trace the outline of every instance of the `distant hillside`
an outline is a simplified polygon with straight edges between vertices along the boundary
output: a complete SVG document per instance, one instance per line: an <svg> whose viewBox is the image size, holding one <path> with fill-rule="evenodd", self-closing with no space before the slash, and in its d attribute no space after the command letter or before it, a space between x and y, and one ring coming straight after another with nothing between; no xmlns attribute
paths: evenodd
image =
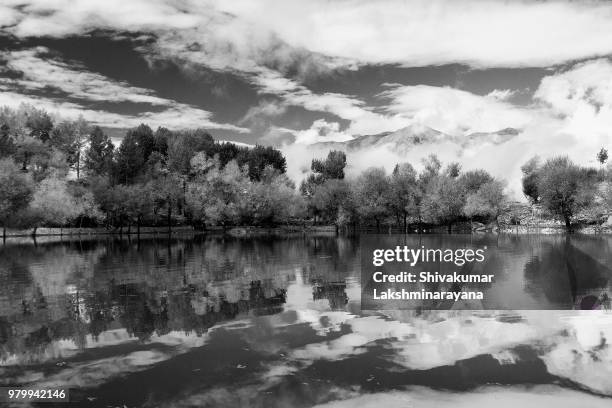
<svg viewBox="0 0 612 408"><path fill-rule="evenodd" d="M521 132L513 128L508 128L493 132L481 132L473 133L463 136L453 136L422 125L411 125L393 132L388 132L372 135L358 136L349 141L343 142L322 142L312 145L317 147L347 151L347 152L356 151L377 147L386 146L399 153L409 151L413 146L420 145L435 145L441 143L453 143L463 147L468 147L472 145L488 143L497 145L505 143L517 136Z"/></svg>

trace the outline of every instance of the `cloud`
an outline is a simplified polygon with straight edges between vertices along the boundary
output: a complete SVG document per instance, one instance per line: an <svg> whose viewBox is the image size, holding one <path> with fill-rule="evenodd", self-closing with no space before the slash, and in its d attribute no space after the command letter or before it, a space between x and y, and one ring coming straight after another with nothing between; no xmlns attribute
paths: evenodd
<svg viewBox="0 0 612 408"><path fill-rule="evenodd" d="M70 64L49 58L50 50L44 47L38 47L31 49L0 53L0 57L6 61L6 70L21 73L23 78L18 79L0 78L0 84L7 85L17 85L30 90L40 90L51 88L64 92L73 98L95 101L144 103L154 105L167 105L170 101L154 96L152 90L131 86L125 82L112 80L99 74L87 71L77 64Z"/></svg>
<svg viewBox="0 0 612 408"><path fill-rule="evenodd" d="M284 103L288 105L300 106L308 110L331 113L350 122L349 127L344 131L350 135L363 134L371 134L386 131L396 130L409 124L408 120L397 115L385 115L375 112L361 100L353 96L329 92L318 94L313 92L304 86L293 80L282 76L277 72L269 70L260 70L260 74L252 79L259 88L260 93L274 95L281 98Z"/></svg>
<svg viewBox="0 0 612 408"><path fill-rule="evenodd" d="M381 406L392 408L417 407L422 408L470 408L491 405L491 401L495 401L495 405L500 408L506 408L520 406L524 408L554 407L559 408L571 408L584 405L595 408L603 408L609 404L608 399L557 386L541 385L527 387L519 386L492 386L480 387L470 392L464 392L460 393L417 386L412 386L404 391L394 391L374 393L365 393L356 397L335 400L314 406L317 408L351 408L357 406L364 408L377 408Z"/></svg>
<svg viewBox="0 0 612 408"><path fill-rule="evenodd" d="M296 139L295 130L276 126L270 126L260 139L263 143L278 147L283 146L289 145L294 143Z"/></svg>
<svg viewBox="0 0 612 408"><path fill-rule="evenodd" d="M249 130L229 124L219 124L211 121L211 113L184 105L169 107L161 111L156 112L148 111L133 115L90 109L80 104L55 100L50 98L30 96L10 91L4 91L0 86L0 106L7 106L15 109L23 102L44 109L50 113L64 119L75 119L81 116L92 124L112 128L124 128L135 127L142 123L146 123L153 128L160 126L175 129L196 128L200 127L216 129L225 129L243 133Z"/></svg>
<svg viewBox="0 0 612 408"><path fill-rule="evenodd" d="M607 59L600 59L579 64L567 70L543 78L539 87L535 93L534 98L550 108L553 114L557 115L562 119L563 125L562 130L568 133L579 135L582 139L608 137L612 128L612 62Z"/></svg>
<svg viewBox="0 0 612 408"><path fill-rule="evenodd" d="M11 25L5 29L18 37L39 36L65 36L84 33L96 28L132 32L155 32L158 36L158 50L211 65L218 68L250 69L254 65L265 64L281 71L309 65L317 69L342 65L395 63L410 66L436 65L459 62L481 67L518 66L548 66L612 53L612 29L609 23L612 13L612 5L606 2L504 2L495 0L454 2L439 0L390 0L375 3L358 0L350 0L331 3L325 0L286 2L275 0L196 1L168 2L159 0L107 1L103 3L65 0L9 1L13 7L5 19Z"/></svg>
<svg viewBox="0 0 612 408"><path fill-rule="evenodd" d="M323 119L319 119L314 121L311 127L305 130L294 130L283 128L284 131L292 133L295 137L295 143L304 145L308 145L321 142L344 142L353 139L352 135L346 132L340 131L340 125L336 122L328 122Z"/></svg>
<svg viewBox="0 0 612 408"><path fill-rule="evenodd" d="M488 94L485 96L501 101L507 101L520 92L518 90L504 89L495 89Z"/></svg>
<svg viewBox="0 0 612 408"><path fill-rule="evenodd" d="M250 108L248 110L241 120L237 121L239 125L249 124L254 125L259 127L264 126L268 122L270 118L282 115L287 111L287 107L278 102L279 101L265 99L260 101L257 105Z"/></svg>
<svg viewBox="0 0 612 408"><path fill-rule="evenodd" d="M130 127L145 122L153 126L163 126L175 129L194 127L206 127L214 129L225 129L244 133L250 130L235 125L213 122L212 113L192 106L156 96L153 90L138 87L134 87L122 81L116 81L99 74L87 71L77 64L70 64L49 57L49 50L43 47L0 53L0 57L6 62L4 73L10 72L20 74L20 78L0 77L0 105L15 107L24 102L46 109L65 118L74 118L80 115L95 124L110 127ZM144 111L134 116L87 108L85 104L92 102L107 102L144 104L148 110L152 106L163 109L159 111ZM25 94L43 90L50 95L60 92L79 102L57 101L50 97L41 97Z"/></svg>
<svg viewBox="0 0 612 408"><path fill-rule="evenodd" d="M458 62L480 67L548 66L612 53L612 28L609 23L612 13L612 5L605 2L578 2L562 1L540 2L505 2L493 0L481 1L472 0L457 2L438 0L390 0L385 2L345 1L330 3L324 0L301 2L282 2L275 0L252 1L248 0L226 1L217 0L213 2L218 9L272 31L292 47L302 47L316 53L372 64L389 64L396 63L408 66L438 65Z"/></svg>
<svg viewBox="0 0 612 408"><path fill-rule="evenodd" d="M4 29L19 37L32 37L43 36L60 37L85 33L95 28L123 31L153 31L163 29L186 29L195 27L202 21L195 13L184 12L178 4L173 5L164 1L154 0L150 1L136 0L127 2L119 0L109 0L102 3L98 2L61 0L48 1L44 0L22 1L7 1L12 5L14 10L18 11L17 23Z"/></svg>
<svg viewBox="0 0 612 408"><path fill-rule="evenodd" d="M559 155L569 155L571 159L582 165L596 166L595 155L601 147L609 145L612 126L612 63L607 59L598 59L577 64L550 74L542 80L534 95L535 101L530 106L516 106L506 100L513 91L497 90L484 96L457 89L422 85L404 86L397 84L386 84L387 89L378 95L387 101L381 116L427 126L461 138L475 132L494 132L508 127L522 129L519 135L502 144L484 143L464 145L453 140L413 146L402 152L383 146L348 153L348 175L354 175L370 166L383 167L390 172L396 163L409 162L417 166L421 159L434 151L444 162L459 161L465 170L482 168L507 181L510 194L515 199L522 199L520 183L521 176L520 165L535 155L547 158ZM299 181L305 177L309 161L314 157L324 157L328 148L319 146L295 145L282 147L288 158L288 172ZM317 142L322 140L317 133L319 126L314 126L307 131L302 131L303 141Z"/></svg>
<svg viewBox="0 0 612 408"><path fill-rule="evenodd" d="M510 188L520 192L518 164L535 154L550 155L570 153L571 157L585 165L593 161L592 154L609 141L608 129L612 128L610 93L611 63L606 58L583 62L551 74L543 80L531 105L519 107L511 103L517 90L497 89L484 96L456 89L419 85L387 85L378 96L381 106L370 106L362 97L334 92L315 92L304 85L308 76L332 73L336 69L354 69L362 65L394 64L405 66L420 66L462 63L477 67L547 67L612 54L611 2L506 2L489 0L457 2L431 0L365 2L360 0L285 2L270 0L248 1L186 0L176 4L160 0L108 1L103 4L86 1L6 1L3 6L3 30L19 38L45 36L66 37L103 29L119 34L145 35L152 40L137 49L150 59L175 60L187 71L196 72L202 67L231 72L251 82L266 101L248 111L237 125L215 124L210 112L161 98L152 91L111 80L60 61L42 59L36 54L22 54L21 70L29 73L14 84L34 91L43 87L59 89L90 102L108 97L165 108L162 113L146 112L134 116L90 110L85 103L33 97L20 98L68 114L82 113L94 122L114 127L145 121L180 127L203 126L245 131L241 123L262 127L263 139L279 144L297 140L287 155L295 158L295 175L300 174L313 156L325 153L304 148L309 143L325 140L343 140L351 136L393 131L417 122L456 136L474 132L491 132L507 127L522 128L522 134L501 147L488 144L466 148L443 143L435 148L444 159L464 161L464 168L483 167L510 180ZM291 106L334 115L339 119L314 120L309 130L294 130L274 126L273 118ZM405 156L383 149L348 158L355 172L367 165L383 165L409 160L417 163L423 151L416 149ZM10 100L19 94L17 89L5 87L1 99ZM71 82L78 74L86 80ZM102 86L87 86L88 81Z"/></svg>
<svg viewBox="0 0 612 408"><path fill-rule="evenodd" d="M389 112L408 118L415 122L428 126L440 131L451 134L462 134L474 132L491 132L510 127L521 128L527 125L532 119L532 113L526 109L520 108L493 97L483 97L466 91L445 87L437 87L422 85L406 86L387 84L388 89L382 92L379 96L390 101L385 109Z"/></svg>

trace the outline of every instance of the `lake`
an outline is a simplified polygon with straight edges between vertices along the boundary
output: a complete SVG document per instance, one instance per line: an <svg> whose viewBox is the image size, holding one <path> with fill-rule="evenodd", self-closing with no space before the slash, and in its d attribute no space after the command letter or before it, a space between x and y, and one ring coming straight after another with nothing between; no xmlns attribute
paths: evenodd
<svg viewBox="0 0 612 408"><path fill-rule="evenodd" d="M609 407L612 403L612 316L607 299L612 286L612 237L573 235L416 235L405 238L413 245L443 246L487 246L489 267L499 271L500 284L493 289L500 299L510 299L523 310L361 310L360 237L297 234L277 237L180 236L169 239L103 237L87 240L50 238L36 243L7 240L0 248L0 386L69 387L73 407L300 407L321 406L474 407L495 400L499 406Z"/></svg>

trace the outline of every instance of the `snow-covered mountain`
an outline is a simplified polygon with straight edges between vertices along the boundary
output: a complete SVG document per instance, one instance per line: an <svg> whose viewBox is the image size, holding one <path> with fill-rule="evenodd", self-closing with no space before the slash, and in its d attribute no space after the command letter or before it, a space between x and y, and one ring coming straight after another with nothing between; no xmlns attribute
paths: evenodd
<svg viewBox="0 0 612 408"><path fill-rule="evenodd" d="M455 136L444 133L423 125L418 125L414 124L393 132L386 132L372 135L358 136L351 140L343 142L320 142L313 145L313 147L340 150L348 152L353 152L385 146L395 152L402 153L409 151L413 147L421 145L432 145L432 149L436 144L445 143L451 143L464 148L469 147L474 145L489 144L499 145L507 142L518 135L520 131L513 128L508 128L493 132L482 132L472 133L462 136Z"/></svg>

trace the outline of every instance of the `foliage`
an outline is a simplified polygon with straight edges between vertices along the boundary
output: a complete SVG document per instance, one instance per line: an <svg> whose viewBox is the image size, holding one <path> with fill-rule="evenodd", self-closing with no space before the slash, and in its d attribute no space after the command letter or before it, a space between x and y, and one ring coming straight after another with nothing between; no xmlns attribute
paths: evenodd
<svg viewBox="0 0 612 408"><path fill-rule="evenodd" d="M431 179L425 191L425 195L421 205L421 211L425 220L431 223L447 225L450 226L459 219L462 214L463 207L465 204L465 191L461 183L454 178L448 175L439 175Z"/></svg>
<svg viewBox="0 0 612 408"><path fill-rule="evenodd" d="M386 215L389 202L389 192L390 186L387 177L383 168L368 168L357 178L355 188L356 190L357 210L360 216L365 219L373 219L378 227Z"/></svg>
<svg viewBox="0 0 612 408"><path fill-rule="evenodd" d="M578 211L587 207L593 200L595 193L595 180L594 173L573 163L568 157L556 157L546 161L541 167L535 168L537 176L537 188L542 204L552 213L558 216L564 221L567 228L571 228L571 222L572 218Z"/></svg>
<svg viewBox="0 0 612 408"><path fill-rule="evenodd" d="M540 200L540 195L538 190L539 178L538 171L540 164L539 158L536 156L531 159L522 166L521 170L523 174L522 181L522 186L523 194L533 203L538 203Z"/></svg>
<svg viewBox="0 0 612 408"><path fill-rule="evenodd" d="M84 210L80 204L74 197L69 194L66 180L54 177L50 177L43 180L39 183L33 195L32 201L30 205L30 210L33 215L33 218L38 220L42 225L51 225L60 226L66 224L80 215Z"/></svg>
<svg viewBox="0 0 612 408"><path fill-rule="evenodd" d="M109 175L112 169L113 163L113 156L114 146L110 138L103 131L99 126L94 127L89 135L89 145L85 153L84 161L84 165L86 173L91 176L98 176Z"/></svg>
<svg viewBox="0 0 612 408"><path fill-rule="evenodd" d="M400 220L402 220L404 229L407 227L407 222L408 216L418 213L417 207L420 201L420 192L417 183L417 173L410 163L405 163L396 165L390 178L389 183L389 194L388 201L391 212Z"/></svg>
<svg viewBox="0 0 612 408"><path fill-rule="evenodd" d="M597 153L596 158L598 162L602 165L608 160L608 150L602 147L600 151Z"/></svg>
<svg viewBox="0 0 612 408"><path fill-rule="evenodd" d="M21 172L16 164L9 158L0 159L0 222L3 227L11 226L15 226L17 222L15 215L28 206L32 198L34 187L34 183L28 175Z"/></svg>
<svg viewBox="0 0 612 408"><path fill-rule="evenodd" d="M467 217L471 218L476 217L480 217L483 221L487 222L491 220L497 220L502 211L503 208L506 203L506 199L504 193L504 184L501 182L496 180L492 180L481 184L476 192L470 193L467 197L464 212Z"/></svg>

